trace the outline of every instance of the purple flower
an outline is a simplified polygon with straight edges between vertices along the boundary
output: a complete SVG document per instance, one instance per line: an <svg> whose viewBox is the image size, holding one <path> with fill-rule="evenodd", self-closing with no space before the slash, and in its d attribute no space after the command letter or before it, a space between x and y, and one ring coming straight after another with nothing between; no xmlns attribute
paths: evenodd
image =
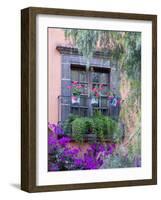
<svg viewBox="0 0 161 200"><path fill-rule="evenodd" d="M102 152L106 151L105 150L105 149L104 145L100 145L99 147L99 151Z"/></svg>
<svg viewBox="0 0 161 200"><path fill-rule="evenodd" d="M59 171L59 168L57 164L50 163L48 167L48 170L51 171Z"/></svg>
<svg viewBox="0 0 161 200"><path fill-rule="evenodd" d="M56 134L60 135L64 135L64 131L60 126L56 125L55 124L55 129L54 130Z"/></svg>
<svg viewBox="0 0 161 200"><path fill-rule="evenodd" d="M64 134L64 130L57 124L58 125L54 124L53 124L49 122L48 122L48 128L54 133L58 135L63 135Z"/></svg>
<svg viewBox="0 0 161 200"><path fill-rule="evenodd" d="M48 144L51 145L56 145L57 144L57 140L51 132L48 137Z"/></svg>
<svg viewBox="0 0 161 200"><path fill-rule="evenodd" d="M83 164L83 160L81 159L75 159L74 162L74 164L77 166L75 167L79 167Z"/></svg>
<svg viewBox="0 0 161 200"><path fill-rule="evenodd" d="M135 156L134 161L134 166L137 167L141 167L141 157L139 156Z"/></svg>
<svg viewBox="0 0 161 200"><path fill-rule="evenodd" d="M80 151L76 148L72 149L71 150L71 154L73 155L77 155L79 152Z"/></svg>
<svg viewBox="0 0 161 200"><path fill-rule="evenodd" d="M92 149L95 150L96 150L97 144L95 143L94 142L91 146Z"/></svg>
<svg viewBox="0 0 161 200"><path fill-rule="evenodd" d="M111 154L112 154L115 148L115 144L111 144L109 145L108 146L108 153Z"/></svg>
<svg viewBox="0 0 161 200"><path fill-rule="evenodd" d="M68 137L61 137L63 138L59 139L59 144L62 146L64 146L72 140Z"/></svg>
<svg viewBox="0 0 161 200"><path fill-rule="evenodd" d="M86 170L87 169L97 169L97 163L94 159L94 158L87 156L85 156L85 160L84 161Z"/></svg>

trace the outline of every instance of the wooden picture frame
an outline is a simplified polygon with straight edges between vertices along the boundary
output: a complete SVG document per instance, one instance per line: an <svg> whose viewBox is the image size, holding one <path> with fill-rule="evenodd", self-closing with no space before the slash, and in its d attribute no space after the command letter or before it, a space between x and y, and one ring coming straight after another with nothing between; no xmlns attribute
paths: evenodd
<svg viewBox="0 0 161 200"><path fill-rule="evenodd" d="M157 184L157 16L155 15L140 14L124 13L104 12L94 11L72 10L61 9L47 8L43 8L29 7L21 10L21 189L28 192L43 192L50 191L67 190L88 189L101 188L118 187L129 186L148 185L152 185ZM152 177L149 179L132 180L128 180L101 182L65 184L45 185L38 186L36 183L36 173L37 175L36 166L36 142L37 138L36 133L36 98L37 100L36 91L36 72L37 74L36 63L36 19L37 15L46 15L50 16L55 15L65 17L69 16L78 17L86 17L104 19L119 19L141 21L148 21L152 23L152 98L152 166Z"/></svg>

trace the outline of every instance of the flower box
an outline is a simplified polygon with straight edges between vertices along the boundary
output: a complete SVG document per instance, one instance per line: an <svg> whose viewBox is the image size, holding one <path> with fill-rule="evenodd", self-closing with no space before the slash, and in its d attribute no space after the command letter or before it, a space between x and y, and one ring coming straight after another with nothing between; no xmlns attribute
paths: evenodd
<svg viewBox="0 0 161 200"><path fill-rule="evenodd" d="M80 104L80 96L73 96L71 97L72 103L73 104Z"/></svg>
<svg viewBox="0 0 161 200"><path fill-rule="evenodd" d="M97 105L98 103L98 98L94 97L92 97L91 102L92 105Z"/></svg>

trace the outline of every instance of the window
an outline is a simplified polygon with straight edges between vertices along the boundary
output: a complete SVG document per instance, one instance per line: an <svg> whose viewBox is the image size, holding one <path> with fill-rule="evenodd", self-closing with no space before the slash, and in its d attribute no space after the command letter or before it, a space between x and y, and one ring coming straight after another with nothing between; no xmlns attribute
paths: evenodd
<svg viewBox="0 0 161 200"><path fill-rule="evenodd" d="M83 86L81 88L80 102L76 104L71 104L71 113L81 116L88 116L92 115L95 110L100 110L104 115L108 115L108 108L107 93L109 92L110 76L110 70L106 68L90 67L89 71L86 71L86 70L85 66L72 65L71 68L71 82L75 82L76 81L79 85ZM91 100L93 95L92 94L93 88L97 88L97 91L99 91L99 95L95 104L92 104Z"/></svg>

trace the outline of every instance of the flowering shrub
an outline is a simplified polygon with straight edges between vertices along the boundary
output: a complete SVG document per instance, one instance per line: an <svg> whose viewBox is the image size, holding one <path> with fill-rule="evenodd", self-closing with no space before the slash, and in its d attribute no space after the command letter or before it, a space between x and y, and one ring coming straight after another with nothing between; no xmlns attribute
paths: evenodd
<svg viewBox="0 0 161 200"><path fill-rule="evenodd" d="M51 171L73 170L78 170L83 169L81 170L90 169L99 169L102 165L104 161L105 158L112 154L115 148L115 144L103 144L97 143L91 144L82 156L81 148L75 147L69 147L68 143L69 144L71 140L71 138L65 135L64 134L63 130L57 125L51 124L49 124L48 146L48 170Z"/></svg>

